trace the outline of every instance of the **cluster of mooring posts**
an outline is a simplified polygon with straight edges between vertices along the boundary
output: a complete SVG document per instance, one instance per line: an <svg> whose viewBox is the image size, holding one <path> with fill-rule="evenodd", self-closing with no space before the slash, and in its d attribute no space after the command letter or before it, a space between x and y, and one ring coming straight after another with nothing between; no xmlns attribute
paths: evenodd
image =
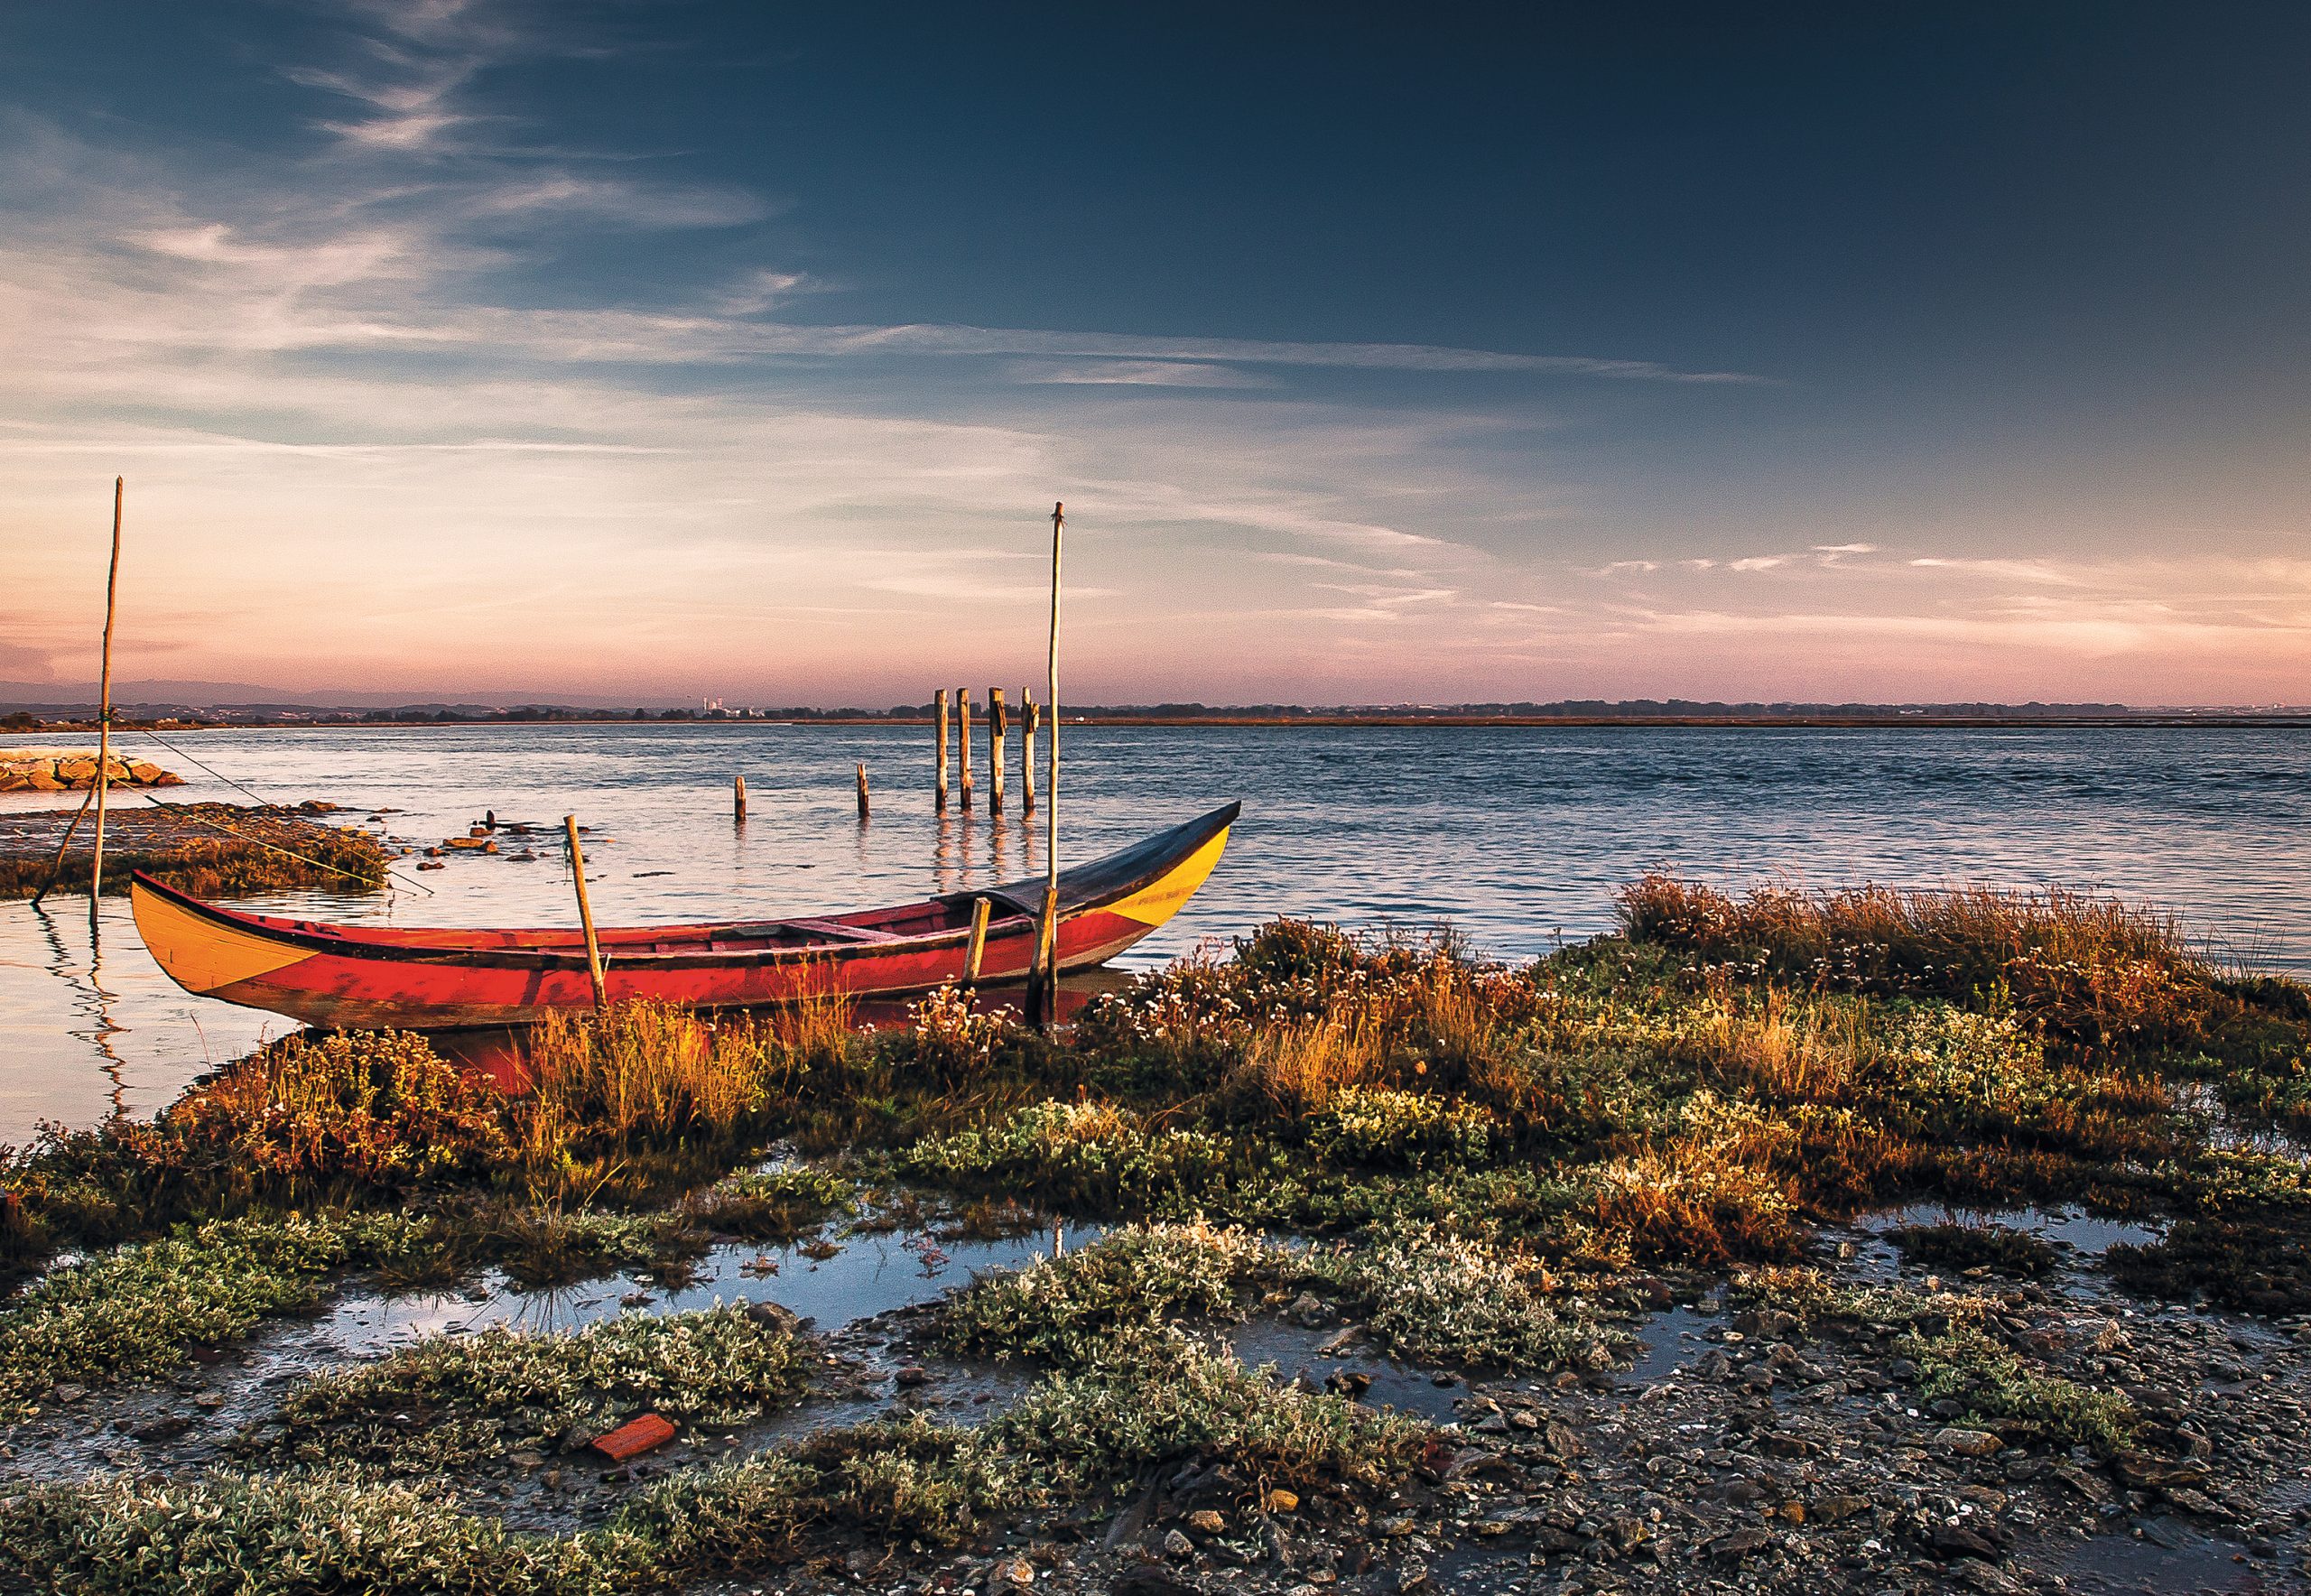
<svg viewBox="0 0 2311 1596"><path fill-rule="evenodd" d="M976 793L971 757L971 701L970 689L939 690L934 697L935 742L935 805L943 813L954 800L966 812L974 806ZM1006 806L1007 747L1011 720L1004 687L987 689L986 708L989 807L999 814ZM1022 690L1018 712L1020 738L1020 808L1022 814L1033 814L1036 806L1035 759L1037 737L1043 727L1043 711L1030 690ZM860 776L860 814L868 812L863 766ZM951 766L951 747L958 756Z"/></svg>
<svg viewBox="0 0 2311 1596"><path fill-rule="evenodd" d="M1019 813L1034 814L1037 807L1036 756L1038 738L1044 728L1044 711L1030 689L1022 689L1016 720L1003 687L986 689L985 710L988 807L998 814L1006 809L1010 734L1015 723L1019 732L1018 766ZM954 802L966 811L973 809L977 794L971 755L972 708L970 688L939 689L935 695L935 806L943 814ZM856 812L861 821L871 817L871 789L867 766L855 766ZM746 775L738 774L732 780L733 818L743 822L749 813Z"/></svg>
<svg viewBox="0 0 2311 1596"><path fill-rule="evenodd" d="M1046 883L1038 916L1037 941L1027 985L1026 1006L1030 1019L1048 1026L1055 1009L1055 935L1058 881L1056 803L1058 772L1058 724L1050 722L1045 780ZM955 801L965 812L973 809L976 791L972 770L971 690L961 687L935 691L935 808L942 815ZM1063 505L1055 504L1053 513L1052 575L1048 663L1044 703L1037 704L1032 688L1020 691L1020 813L1028 816L1037 810L1036 757L1038 735L1045 732L1044 716L1057 701L1059 610ZM990 686L985 698L990 812L998 814L1005 809L1007 757L1010 715L1004 687ZM582 858L574 817L566 817L568 840L598 1007L607 999L584 884ZM990 905L982 897L977 905L969 949L966 983L976 983ZM856 767L856 810L861 822L870 818L870 790L867 769L863 763ZM747 798L745 776L733 776L733 815L738 823L747 820Z"/></svg>

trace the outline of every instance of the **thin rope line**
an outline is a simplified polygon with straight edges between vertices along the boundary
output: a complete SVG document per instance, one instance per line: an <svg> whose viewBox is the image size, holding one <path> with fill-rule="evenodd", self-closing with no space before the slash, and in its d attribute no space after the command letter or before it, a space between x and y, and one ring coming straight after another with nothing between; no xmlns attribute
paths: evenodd
<svg viewBox="0 0 2311 1596"><path fill-rule="evenodd" d="M233 788L264 806L271 808L285 807L265 799L237 781L224 775L153 731L139 728L141 735L146 736L209 775Z"/></svg>
<svg viewBox="0 0 2311 1596"><path fill-rule="evenodd" d="M368 881L368 877L240 833L228 827L192 812L189 808L168 803L146 792L138 795L155 806L250 844L350 879ZM433 896L432 889L394 873L389 863L381 868L384 875L401 885L409 886Z"/></svg>

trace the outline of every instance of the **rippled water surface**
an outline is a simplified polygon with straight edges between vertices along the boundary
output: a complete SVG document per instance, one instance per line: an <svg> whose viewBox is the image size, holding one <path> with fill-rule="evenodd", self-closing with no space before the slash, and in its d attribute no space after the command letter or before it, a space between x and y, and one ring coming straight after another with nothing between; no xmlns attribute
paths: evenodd
<svg viewBox="0 0 2311 1596"><path fill-rule="evenodd" d="M2047 884L2105 889L2172 906L2234 957L2268 968L2311 970L2311 918L2302 905L2311 843L2311 732L2223 729L1977 730L1069 728L1064 732L1063 859L1084 859L1234 797L1247 809L1219 872L1186 911L1126 962L1153 964L1282 913L1421 928L1449 918L1488 953L1523 958L1610 925L1615 887L1654 867L1731 885L1777 876L1808 883ZM328 799L400 840L434 845L484 814L555 826L573 811L586 825L595 912L604 923L782 914L870 905L1041 871L1041 840L1016 810L997 817L987 812L982 728L978 810L933 812L930 728L729 724L220 731L177 737L197 758L270 800ZM288 1022L181 994L152 965L121 902L108 902L93 943L84 899L0 905L0 1142L22 1141L42 1118L87 1124L116 1107L149 1114L209 1060L222 1062ZM575 915L558 844L542 837L536 860L459 856L385 895L283 895L251 906L407 924L568 923ZM130 747L193 778L168 801L245 796L136 738ZM873 819L856 820L852 774L863 763L874 785ZM733 824L729 784L747 775L751 818ZM10 795L6 808L51 807L56 800Z"/></svg>

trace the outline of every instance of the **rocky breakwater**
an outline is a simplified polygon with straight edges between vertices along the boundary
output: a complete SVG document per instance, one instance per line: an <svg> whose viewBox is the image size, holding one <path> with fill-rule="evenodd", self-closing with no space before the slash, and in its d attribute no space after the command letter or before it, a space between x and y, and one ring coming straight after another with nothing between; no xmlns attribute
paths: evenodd
<svg viewBox="0 0 2311 1596"><path fill-rule="evenodd" d="M92 748L25 747L0 749L0 793L22 791L52 792L86 790L96 783L99 753ZM148 761L114 755L107 763L111 785L153 787L182 784L182 778Z"/></svg>

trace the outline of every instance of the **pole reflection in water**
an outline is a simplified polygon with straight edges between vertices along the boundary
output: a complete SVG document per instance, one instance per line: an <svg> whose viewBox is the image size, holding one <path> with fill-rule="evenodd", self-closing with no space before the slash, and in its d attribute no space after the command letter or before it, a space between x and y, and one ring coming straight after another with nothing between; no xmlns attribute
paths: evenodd
<svg viewBox="0 0 2311 1596"><path fill-rule="evenodd" d="M28 905L39 924L51 953L47 970L69 988L70 1010L87 1023L70 1027L70 1034L88 1044L99 1072L110 1081L107 1097L114 1117L126 1113L128 1100L124 1062L111 1040L126 1029L115 1022L110 1009L114 996L103 987L100 900L91 899L87 975L79 974L56 917L42 905Z"/></svg>
<svg viewBox="0 0 2311 1596"><path fill-rule="evenodd" d="M961 890L962 861L959 838L960 827L948 811L942 810L937 815L933 865L937 895L945 895Z"/></svg>

